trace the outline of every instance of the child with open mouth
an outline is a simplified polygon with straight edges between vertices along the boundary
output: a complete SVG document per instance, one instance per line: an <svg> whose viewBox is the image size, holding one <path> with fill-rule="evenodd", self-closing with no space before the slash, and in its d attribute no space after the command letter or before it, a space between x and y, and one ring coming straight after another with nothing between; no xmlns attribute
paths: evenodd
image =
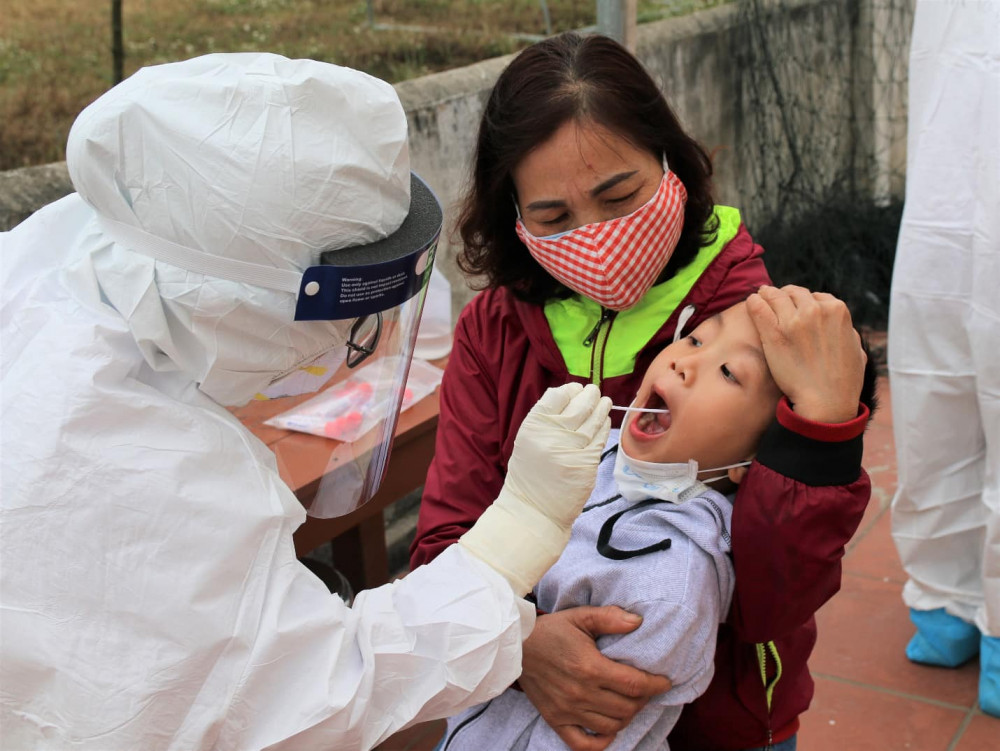
<svg viewBox="0 0 1000 751"><path fill-rule="evenodd" d="M563 555L534 589L538 609L546 613L584 605L616 605L643 617L642 625L632 633L599 637L598 646L607 657L671 678L672 689L653 698L617 736L609 749L668 750L667 737L685 705L707 690L713 674L717 633L729 613L734 583L730 536L735 488L745 477L763 435L784 420L801 420L771 375L758 332L744 302L728 308L664 348L647 370L632 405L615 407L628 411L621 429L612 431L602 459L596 487L573 529L571 540ZM565 749L565 744L523 693L513 687L497 698L450 719L441 748L453 751L492 749ZM748 703L769 702L780 674L780 657L771 641L757 646L763 680L742 699ZM860 387L860 407L854 423L865 424L874 410L875 367L869 358ZM815 529L819 548L827 553L844 545L832 532ZM761 585L781 587L780 581Z"/></svg>

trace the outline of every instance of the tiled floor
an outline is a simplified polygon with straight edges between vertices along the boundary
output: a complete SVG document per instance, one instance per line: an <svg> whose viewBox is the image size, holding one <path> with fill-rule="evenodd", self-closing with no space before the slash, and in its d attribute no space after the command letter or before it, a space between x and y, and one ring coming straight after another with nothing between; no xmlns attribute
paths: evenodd
<svg viewBox="0 0 1000 751"><path fill-rule="evenodd" d="M803 716L798 745L801 751L1000 751L1000 720L981 714L976 705L978 669L975 661L955 671L918 666L906 660L903 648L913 632L900 596L905 578L890 536L889 506L896 482L890 394L884 379L881 385L882 404L866 436L865 465L873 481L873 495L865 517L845 556L842 591L818 613L819 641L810 663L817 685L811 709ZM442 722L424 723L394 736L380 746L379 751L431 751L442 733Z"/></svg>
<svg viewBox="0 0 1000 751"><path fill-rule="evenodd" d="M913 631L900 595L905 578L891 538L889 506L896 483L895 455L892 432L891 395L884 380L881 385L882 404L865 438L865 466L872 478L873 494L866 515L845 556L842 589L818 614L819 640L810 663L817 687L811 708L802 718L799 746L804 751L897 751L1000 751L1000 721L983 714L976 707L978 668L975 660L956 671L918 666L905 659L904 648Z"/></svg>

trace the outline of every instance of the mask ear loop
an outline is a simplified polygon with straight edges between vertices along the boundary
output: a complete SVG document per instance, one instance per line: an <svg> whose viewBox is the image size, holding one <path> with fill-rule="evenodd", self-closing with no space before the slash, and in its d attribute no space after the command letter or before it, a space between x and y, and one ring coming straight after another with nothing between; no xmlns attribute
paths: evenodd
<svg viewBox="0 0 1000 751"><path fill-rule="evenodd" d="M751 465L753 462L749 461L745 461L713 468L708 468L701 471L715 471L726 470ZM713 482L727 478L728 475L721 475L716 477L703 479L699 480L700 482L705 483Z"/></svg>

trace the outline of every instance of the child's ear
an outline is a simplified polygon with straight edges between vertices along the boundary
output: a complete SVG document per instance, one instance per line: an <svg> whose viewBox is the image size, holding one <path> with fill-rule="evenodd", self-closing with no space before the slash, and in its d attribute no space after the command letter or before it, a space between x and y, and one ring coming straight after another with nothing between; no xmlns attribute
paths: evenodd
<svg viewBox="0 0 1000 751"><path fill-rule="evenodd" d="M739 466L731 468L727 471L728 476L731 482L736 485L739 485L745 477L749 469L749 466Z"/></svg>

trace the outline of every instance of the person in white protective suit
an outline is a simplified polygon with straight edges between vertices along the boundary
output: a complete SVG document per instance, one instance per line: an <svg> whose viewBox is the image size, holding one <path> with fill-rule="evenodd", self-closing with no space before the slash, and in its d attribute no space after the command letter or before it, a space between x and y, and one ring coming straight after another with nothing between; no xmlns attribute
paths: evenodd
<svg viewBox="0 0 1000 751"><path fill-rule="evenodd" d="M908 579L902 595L917 630L905 651L917 663L954 667L980 655L979 703L984 712L1000 717L1000 292L1000 2L934 2L917 0L910 55L907 186L891 291L888 352L899 482L892 504L892 533Z"/></svg>
<svg viewBox="0 0 1000 751"><path fill-rule="evenodd" d="M226 409L252 400L300 398L355 365L386 363L395 377L382 424L346 473L330 472L314 503L354 508L377 488L386 457L441 221L441 206L409 168L405 115L391 85L354 70L268 54L224 54L143 69L84 109L68 137L67 160L76 193L51 204L0 238L2 259L2 539L0 543L0 745L5 749L368 749L413 721L446 716L503 691L520 673L521 643L535 619L523 596L558 556L595 479L611 403L590 386L569 385L546 392L519 432L507 482L491 511L453 549L400 581L359 594L350 609L296 559L291 536L307 513L280 476L275 456Z"/></svg>

